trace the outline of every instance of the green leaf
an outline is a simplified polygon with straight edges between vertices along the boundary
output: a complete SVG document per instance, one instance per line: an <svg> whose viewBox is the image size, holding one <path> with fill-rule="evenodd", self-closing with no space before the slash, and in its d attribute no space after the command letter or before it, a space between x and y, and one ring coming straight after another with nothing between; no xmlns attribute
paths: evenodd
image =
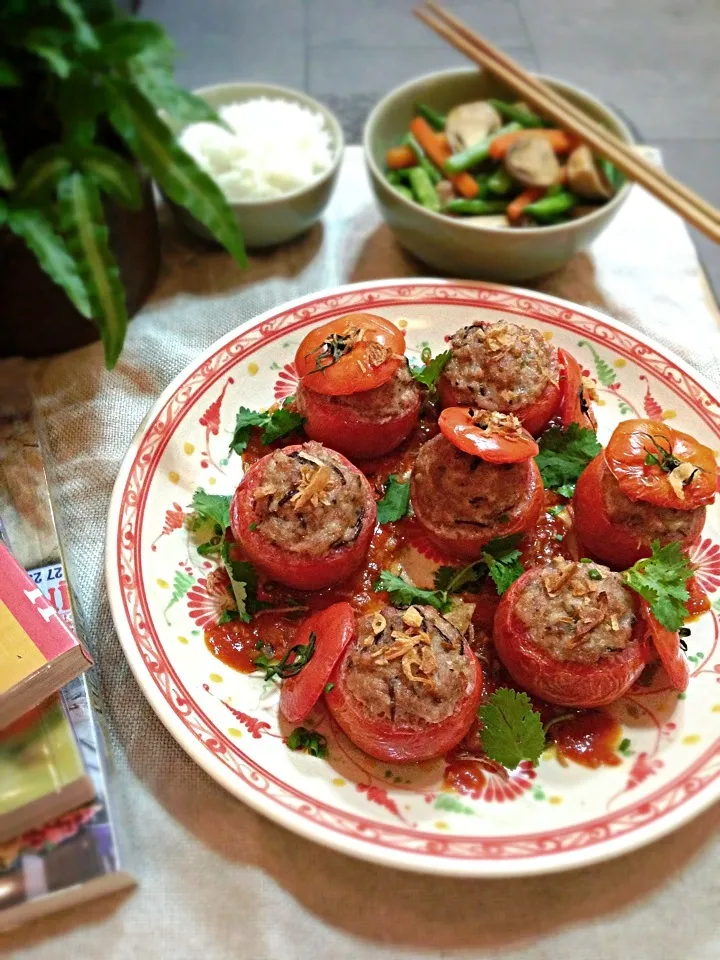
<svg viewBox="0 0 720 960"><path fill-rule="evenodd" d="M317 732L301 726L294 729L288 737L286 743L289 749L296 751L300 751L305 752L314 757L321 758L326 758L328 754L326 738Z"/></svg>
<svg viewBox="0 0 720 960"><path fill-rule="evenodd" d="M95 73L85 70L75 69L69 78L59 84L57 96L57 110L63 127L64 141L76 145L89 145L95 137L98 116L105 111L107 104L105 89Z"/></svg>
<svg viewBox="0 0 720 960"><path fill-rule="evenodd" d="M18 87L21 83L21 76L13 64L5 59L0 59L0 88L5 87Z"/></svg>
<svg viewBox="0 0 720 960"><path fill-rule="evenodd" d="M662 547L659 541L654 541L651 548L652 552L651 557L640 560L623 574L624 582L648 602L653 614L663 627L674 632L680 629L689 615L685 604L689 598L687 583L695 570L677 542L672 542Z"/></svg>
<svg viewBox="0 0 720 960"><path fill-rule="evenodd" d="M1 131L0 132L0 189L8 190L13 187L14 181L9 159Z"/></svg>
<svg viewBox="0 0 720 960"><path fill-rule="evenodd" d="M448 350L437 355L431 359L429 363L421 367L411 367L411 374L416 380L431 389L434 389L441 374L444 368L451 356L451 351Z"/></svg>
<svg viewBox="0 0 720 960"><path fill-rule="evenodd" d="M164 29L156 22L134 19L114 20L103 24L96 29L97 36L100 42L102 58L111 62L125 61L142 53L151 48L159 48L171 51L175 48Z"/></svg>
<svg viewBox="0 0 720 960"><path fill-rule="evenodd" d="M587 428L581 428L577 423L571 423L566 431L558 427L551 427L538 440L539 452L535 459L540 470L545 488L555 490L563 496L571 498L578 478L588 463L603 449L593 431Z"/></svg>
<svg viewBox="0 0 720 960"><path fill-rule="evenodd" d="M400 607L405 607L415 604L426 604L434 607L442 613L449 611L453 605L444 591L435 590L431 591L419 588L400 577L394 575L383 569L378 580L374 583L373 588L376 592L388 591L392 605Z"/></svg>
<svg viewBox="0 0 720 960"><path fill-rule="evenodd" d="M463 803L456 797L450 794L445 793L441 793L435 798L434 808L438 810L467 815L475 815L475 809Z"/></svg>
<svg viewBox="0 0 720 960"><path fill-rule="evenodd" d="M150 101L157 110L164 110L174 121L183 126L199 122L210 122L228 128L217 113L205 100L185 90L176 83L167 67L151 65L139 58L134 58L128 65L129 73L135 84Z"/></svg>
<svg viewBox="0 0 720 960"><path fill-rule="evenodd" d="M99 45L98 39L91 25L86 18L81 6L77 0L56 0L57 5L66 16L71 23L74 29L74 38L77 43L89 49L97 49Z"/></svg>
<svg viewBox="0 0 720 960"><path fill-rule="evenodd" d="M145 165L171 200L183 206L206 227L243 267L247 265L242 236L233 212L217 184L197 166L195 162L176 142L169 128L159 119L151 103L128 82L109 80L112 99L110 114L111 123L133 152Z"/></svg>
<svg viewBox="0 0 720 960"><path fill-rule="evenodd" d="M0 228L2 228L6 222L8 217L8 209L7 205L4 200L0 197Z"/></svg>
<svg viewBox="0 0 720 960"><path fill-rule="evenodd" d="M545 736L541 716L533 707L530 699L527 694L508 688L499 688L491 696L489 702L479 708L478 714L482 723L480 738L487 756L509 769L514 769L525 759L537 764L545 746Z"/></svg>
<svg viewBox="0 0 720 960"><path fill-rule="evenodd" d="M270 412L262 412L254 411L246 407L240 407L236 415L236 421L234 433L230 445L230 450L240 455L245 451L249 442L252 428L263 428L261 439L263 444L267 445L297 429L303 424L305 418L290 409L292 401L287 397L282 406L274 411Z"/></svg>
<svg viewBox="0 0 720 960"><path fill-rule="evenodd" d="M484 580L488 572L486 564L481 561L476 561L463 568L458 568L447 566L441 566L434 573L434 585L437 590L444 591L449 594L459 592L463 589Z"/></svg>
<svg viewBox="0 0 720 960"><path fill-rule="evenodd" d="M61 223L71 253L75 258L89 294L93 317L99 326L105 350L106 368L113 369L123 346L128 319L124 292L118 268L108 242L108 230L105 222L100 193L90 178L75 171L65 176L59 186L58 195Z"/></svg>
<svg viewBox="0 0 720 960"><path fill-rule="evenodd" d="M210 520L220 528L221 532L228 528L230 524L229 510L232 497L228 495L210 494L200 487L195 490L191 503L191 507L198 517L204 520Z"/></svg>
<svg viewBox="0 0 720 960"><path fill-rule="evenodd" d="M71 72L72 66L71 62L65 55L62 49L68 41L72 39L70 32L49 28L41 27L29 30L22 40L22 46L29 51L45 61L51 71L61 78L67 78Z"/></svg>
<svg viewBox="0 0 720 960"><path fill-rule="evenodd" d="M377 504L377 521L382 524L399 520L407 514L409 508L410 488L409 482L399 482L396 474L391 474L388 479L383 498Z"/></svg>
<svg viewBox="0 0 720 960"><path fill-rule="evenodd" d="M21 205L30 204L37 206L45 205L54 198L59 182L73 168L64 145L54 145L42 149L30 155L23 164L18 174L14 196L14 201Z"/></svg>
<svg viewBox="0 0 720 960"><path fill-rule="evenodd" d="M523 534L513 534L508 536L494 539L487 544L481 558L487 565L489 575L495 584L498 595L502 595L509 587L517 579L523 574L524 568L520 560L521 552L517 547Z"/></svg>
<svg viewBox="0 0 720 960"><path fill-rule="evenodd" d="M81 167L101 189L119 203L133 210L139 209L142 203L142 198L138 178L131 164L111 150L97 146L83 147L79 155Z"/></svg>
<svg viewBox="0 0 720 960"><path fill-rule="evenodd" d="M221 545L221 558L230 578L233 594L237 605L238 615L243 622L249 622L254 614L260 610L267 608L268 604L257 599L258 581L258 574L252 564L246 561L237 561L232 559L230 549L230 543L224 538Z"/></svg>
<svg viewBox="0 0 720 960"><path fill-rule="evenodd" d="M62 237L56 233L48 219L39 210L28 208L13 208L8 215L8 225L11 231L23 240L35 256L39 265L48 276L63 289L77 309L85 316L90 318L92 314L91 303L81 274Z"/></svg>

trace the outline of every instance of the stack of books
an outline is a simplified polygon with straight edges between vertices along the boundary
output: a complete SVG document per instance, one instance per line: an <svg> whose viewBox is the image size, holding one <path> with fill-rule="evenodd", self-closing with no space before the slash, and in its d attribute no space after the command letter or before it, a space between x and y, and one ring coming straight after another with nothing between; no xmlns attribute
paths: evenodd
<svg viewBox="0 0 720 960"><path fill-rule="evenodd" d="M15 493L4 452L17 467L17 450L4 451L0 438L0 933L35 918L134 885L121 851L118 823L109 792L110 770L102 732L102 712L96 669L77 633L41 459L39 455L23 472L23 490L32 487L32 517L8 510L23 499ZM31 416L23 422L23 451L33 441L38 444ZM2 523L7 515L10 540Z"/></svg>

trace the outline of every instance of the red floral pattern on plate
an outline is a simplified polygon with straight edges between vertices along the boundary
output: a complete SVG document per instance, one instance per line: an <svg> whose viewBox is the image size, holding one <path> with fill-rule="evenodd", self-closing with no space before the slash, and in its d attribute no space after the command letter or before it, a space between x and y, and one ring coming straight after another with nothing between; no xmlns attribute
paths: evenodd
<svg viewBox="0 0 720 960"><path fill-rule="evenodd" d="M522 761L517 768L511 771L491 759L484 757L475 757L468 760L468 763L481 768L482 778L473 777L474 788L459 791L476 800L481 800L492 803L502 803L515 800L532 787L532 782L536 777L536 771L532 763L528 761Z"/></svg>
<svg viewBox="0 0 720 960"><path fill-rule="evenodd" d="M703 538L701 542L693 547L689 555L696 570L695 576L701 588L707 593L715 592L720 586L720 546L707 538Z"/></svg>
<svg viewBox="0 0 720 960"><path fill-rule="evenodd" d="M294 361L285 365L280 372L274 386L274 396L276 401L281 401L295 393L299 382L299 378Z"/></svg>
<svg viewBox="0 0 720 960"><path fill-rule="evenodd" d="M211 572L207 578L200 578L195 586L190 589L187 595L187 603L189 615L201 630L215 623L224 611L233 608L235 604L228 591L230 580L227 572L223 569L218 569Z"/></svg>
<svg viewBox="0 0 720 960"><path fill-rule="evenodd" d="M170 534L176 530L182 528L185 518L185 513L182 507L177 503L173 503L171 508L166 511L164 525L161 532L152 544L151 548L154 552L158 541L162 537Z"/></svg>

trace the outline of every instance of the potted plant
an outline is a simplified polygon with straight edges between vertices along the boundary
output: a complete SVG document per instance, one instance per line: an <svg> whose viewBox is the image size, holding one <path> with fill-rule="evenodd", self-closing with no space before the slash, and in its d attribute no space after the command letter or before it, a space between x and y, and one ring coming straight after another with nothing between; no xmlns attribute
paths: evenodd
<svg viewBox="0 0 720 960"><path fill-rule="evenodd" d="M206 103L176 85L172 78L173 45L159 24L124 16L109 0L2 0L0 7L0 353L19 352L35 356L102 337L107 368L114 367L122 348L129 315L139 307L155 281L159 260L159 243L150 177L175 202L186 208L244 266L246 262L240 229L220 189L179 146L163 115L183 123L219 119Z"/></svg>

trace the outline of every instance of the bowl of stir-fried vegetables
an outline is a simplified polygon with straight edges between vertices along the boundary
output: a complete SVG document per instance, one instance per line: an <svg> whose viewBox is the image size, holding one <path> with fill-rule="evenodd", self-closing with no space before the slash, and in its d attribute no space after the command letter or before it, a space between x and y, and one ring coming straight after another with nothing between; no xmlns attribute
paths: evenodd
<svg viewBox="0 0 720 960"><path fill-rule="evenodd" d="M367 120L364 136L365 155L375 195L384 216L402 246L434 268L452 275L509 281L529 280L560 268L607 226L627 197L629 186L612 164L556 124L543 118L487 72L470 69L456 69L420 77L393 91L377 104ZM556 79L544 77L545 82L629 144L633 139L624 121L588 93Z"/></svg>

